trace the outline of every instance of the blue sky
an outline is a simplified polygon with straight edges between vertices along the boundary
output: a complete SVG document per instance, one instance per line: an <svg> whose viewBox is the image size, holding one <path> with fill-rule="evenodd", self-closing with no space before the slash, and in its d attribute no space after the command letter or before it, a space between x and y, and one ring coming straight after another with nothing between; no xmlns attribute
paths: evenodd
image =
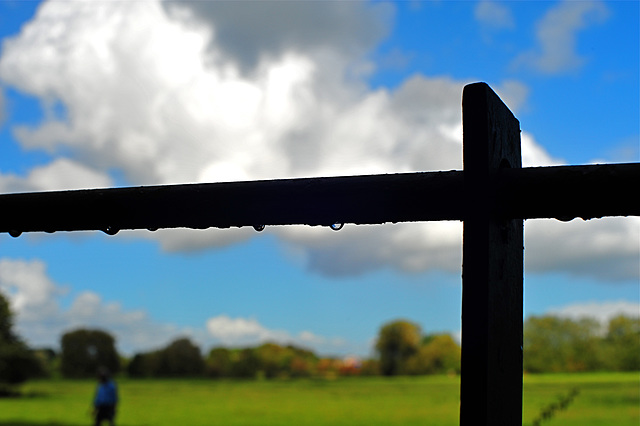
<svg viewBox="0 0 640 426"><path fill-rule="evenodd" d="M338 2L278 3L36 2L0 1L0 193L98 187L460 169L462 165L460 106L463 85L484 80L498 92L521 122L524 166L640 161L640 11L638 2ZM116 237L95 233L0 236L0 289L11 298L20 332L34 346L57 346L62 332L81 326L103 328L113 333L125 354L156 348L180 336L190 336L205 352L215 345L242 346L270 340L304 345L325 354L369 356L378 328L387 321L405 317L421 325L425 332L450 332L459 337L461 289L461 226L458 222L372 226L347 225L340 231L302 227L273 227L260 233L245 229L194 231L188 230L120 232ZM525 314L591 315L603 320L617 313L640 315L640 222L637 217L583 221L528 220L525 225Z"/></svg>

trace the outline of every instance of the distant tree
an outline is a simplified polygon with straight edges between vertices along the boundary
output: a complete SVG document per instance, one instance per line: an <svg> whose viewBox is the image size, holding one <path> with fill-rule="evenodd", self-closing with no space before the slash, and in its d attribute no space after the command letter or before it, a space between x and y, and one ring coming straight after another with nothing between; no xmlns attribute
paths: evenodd
<svg viewBox="0 0 640 426"><path fill-rule="evenodd" d="M308 377L314 375L316 372L316 366L319 359L315 353L309 350L290 345L286 347L292 354L288 362L288 372L291 377Z"/></svg>
<svg viewBox="0 0 640 426"><path fill-rule="evenodd" d="M55 350L51 348L41 348L32 350L33 353L36 358L41 366L41 371L38 377L51 377L55 372L59 371L59 357Z"/></svg>
<svg viewBox="0 0 640 426"><path fill-rule="evenodd" d="M588 371L602 369L604 365L603 360L602 342L599 336L601 326L596 320L586 318L575 320L553 316L544 316L540 317L531 317L526 320L524 328L524 370L531 372L565 372Z"/></svg>
<svg viewBox="0 0 640 426"><path fill-rule="evenodd" d="M332 358L320 358L316 365L316 374L321 377L326 378L334 378L338 376L341 365L341 363L338 359Z"/></svg>
<svg viewBox="0 0 640 426"><path fill-rule="evenodd" d="M380 374L380 365L378 360L374 359L364 359L362 363L360 370L360 376L376 376Z"/></svg>
<svg viewBox="0 0 640 426"><path fill-rule="evenodd" d="M115 339L107 332L100 330L79 329L71 332L66 333L62 336L61 343L61 371L63 376L72 378L89 377L95 376L99 367L106 367L114 374L119 370L120 360L117 352L115 348Z"/></svg>
<svg viewBox="0 0 640 426"><path fill-rule="evenodd" d="M294 355L294 357L290 361L288 368L288 374L292 377L298 378L303 377L308 377L312 376L315 372L315 366L317 362L317 358L306 357L298 355Z"/></svg>
<svg viewBox="0 0 640 426"><path fill-rule="evenodd" d="M152 353L136 353L133 357L129 362L126 370L129 377L138 378L146 377L150 377L154 375L155 371L153 364L152 357L155 355Z"/></svg>
<svg viewBox="0 0 640 426"><path fill-rule="evenodd" d="M191 377L200 376L204 373L205 367L204 361L199 347L194 344L187 338L180 338L170 343L165 349L161 350L161 358L159 375L164 376Z"/></svg>
<svg viewBox="0 0 640 426"><path fill-rule="evenodd" d="M205 363L202 357L199 347L194 344L187 338L181 338L172 342L164 348L154 351L143 353L138 353L128 362L127 372L130 377L195 377L202 376L205 371Z"/></svg>
<svg viewBox="0 0 640 426"><path fill-rule="evenodd" d="M58 354L56 352L53 348L43 347L45 348L40 348L35 350L36 354L37 353L47 361L47 362L52 363L58 358Z"/></svg>
<svg viewBox="0 0 640 426"><path fill-rule="evenodd" d="M43 369L41 364L33 352L27 346L13 331L13 315L8 301L1 292L0 295L0 388L21 383L31 377L35 377L43 374Z"/></svg>
<svg viewBox="0 0 640 426"><path fill-rule="evenodd" d="M640 317L633 318L621 315L611 319L608 325L608 331L606 336L605 343L607 353L608 367L613 370L622 371L636 371L640 370Z"/></svg>
<svg viewBox="0 0 640 426"><path fill-rule="evenodd" d="M253 349L253 354L257 362L258 375L266 378L287 377L307 377L313 374L318 358L314 353L308 350L296 347L292 345L282 346L275 343L266 343Z"/></svg>
<svg viewBox="0 0 640 426"><path fill-rule="evenodd" d="M398 320L386 324L381 327L375 347L379 355L380 363L380 369L383 374L388 376L406 373L406 364L409 359L417 353L420 347L421 337L421 332L420 328L417 324L404 320Z"/></svg>
<svg viewBox="0 0 640 426"><path fill-rule="evenodd" d="M460 372L461 348L449 334L432 334L424 337L418 352L407 361L406 369L408 374L436 374L456 372Z"/></svg>
<svg viewBox="0 0 640 426"><path fill-rule="evenodd" d="M255 348L243 348L245 349L234 350L232 353L232 376L240 378L253 378L257 377L260 370L260 361L255 352Z"/></svg>
<svg viewBox="0 0 640 426"><path fill-rule="evenodd" d="M220 347L211 349L206 360L206 371L208 376L216 378L225 377L230 377L232 374L232 352L228 348Z"/></svg>
<svg viewBox="0 0 640 426"><path fill-rule="evenodd" d="M267 378L273 378L283 374L287 366L287 359L290 354L284 347L274 343L266 343L253 349L254 355L257 361L257 368L260 375Z"/></svg>
<svg viewBox="0 0 640 426"><path fill-rule="evenodd" d="M231 349L220 347L213 348L209 353L206 362L207 375L211 377L264 378L289 377L309 377L315 373L318 360L317 356L311 351L290 345L282 346L275 343L266 343L256 347L240 349Z"/></svg>
<svg viewBox="0 0 640 426"><path fill-rule="evenodd" d="M13 315L8 301L0 291L0 342L13 342L18 340L16 334L15 336L12 329L13 327Z"/></svg>
<svg viewBox="0 0 640 426"><path fill-rule="evenodd" d="M137 353L129 360L126 370L128 376L137 378L144 377L142 365L143 365L143 354Z"/></svg>

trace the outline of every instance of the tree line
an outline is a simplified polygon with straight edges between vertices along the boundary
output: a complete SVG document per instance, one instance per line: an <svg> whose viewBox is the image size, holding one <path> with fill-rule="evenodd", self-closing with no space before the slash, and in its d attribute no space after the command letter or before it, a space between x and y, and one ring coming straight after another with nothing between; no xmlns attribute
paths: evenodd
<svg viewBox="0 0 640 426"><path fill-rule="evenodd" d="M252 347L238 348L215 347L203 355L201 349L188 338L180 338L157 350L138 353L128 359L117 353L115 337L103 330L77 329L62 335L59 353L51 349L32 350L12 330L12 314L6 298L0 294L0 393L5 385L20 383L32 377L60 376L72 378L93 377L99 367L106 367L113 373L139 378L166 377L263 378L331 377L363 375L387 375L459 374L461 347L449 334L423 334L419 325L407 320L397 320L384 324L379 330L375 345L375 355L369 359L320 357L308 349L271 342ZM606 327L592 319L575 320L553 316L534 316L526 320L524 328L524 370L532 373L594 371L640 371L640 317L619 316L610 320Z"/></svg>
<svg viewBox="0 0 640 426"><path fill-rule="evenodd" d="M613 371L640 371L640 317L631 317L620 315L611 319L604 328L600 322L590 318L571 319L554 316L536 316L528 318L524 327L524 370L532 373L555 372Z"/></svg>
<svg viewBox="0 0 640 426"><path fill-rule="evenodd" d="M188 338L180 338L157 350L138 353L129 358L122 358L117 352L114 337L104 330L79 329L65 333L61 340L61 350L59 354L47 352L48 365L42 369L51 373L58 371L63 377L74 378L92 377L99 367L103 366L114 372L137 378L205 377L214 378L238 378L243 379L268 378L335 377L341 376L376 375L458 373L460 362L460 346L447 334L422 336L416 335L416 348L409 348L403 340L408 336L405 332L409 330L419 333L417 326L406 321L396 321L382 328L376 348L380 355L371 359L322 357L310 350L292 345L283 345L270 342L251 347L237 348L215 347L203 356L200 348Z"/></svg>

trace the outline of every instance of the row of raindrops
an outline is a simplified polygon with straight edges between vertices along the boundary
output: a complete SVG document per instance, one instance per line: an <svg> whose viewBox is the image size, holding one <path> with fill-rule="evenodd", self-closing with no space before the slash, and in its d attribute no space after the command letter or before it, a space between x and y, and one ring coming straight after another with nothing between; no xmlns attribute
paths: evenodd
<svg viewBox="0 0 640 426"><path fill-rule="evenodd" d="M112 226L108 226L102 230L106 234L112 236L117 234L120 230L117 228ZM344 227L344 223L335 223L331 225L330 224L329 228L335 231L339 231ZM18 238L22 233L21 231L9 230L9 235L14 238ZM267 227L264 225L254 225L253 227L255 231L261 232ZM149 228L148 231L153 232L157 231L157 228Z"/></svg>
<svg viewBox="0 0 640 426"><path fill-rule="evenodd" d="M335 231L339 231L340 230L344 227L344 223L335 223L331 225L330 224L329 228ZM261 232L267 227L264 225L254 225L253 227L256 232Z"/></svg>
<svg viewBox="0 0 640 426"><path fill-rule="evenodd" d="M117 228L112 226L109 226L102 230L105 234L112 236L117 234L117 233L121 230ZM146 229L150 232L154 232L158 230L158 228L148 228Z"/></svg>

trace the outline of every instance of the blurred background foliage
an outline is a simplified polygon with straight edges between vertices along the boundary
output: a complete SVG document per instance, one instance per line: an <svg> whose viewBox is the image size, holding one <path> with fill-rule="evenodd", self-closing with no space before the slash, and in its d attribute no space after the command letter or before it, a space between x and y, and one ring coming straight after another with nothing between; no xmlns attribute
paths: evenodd
<svg viewBox="0 0 640 426"><path fill-rule="evenodd" d="M82 378L94 377L99 366L107 367L115 374L120 373L135 378L206 377L210 378L273 379L279 378L398 375L460 374L460 344L450 334L423 334L419 325L406 319L395 320L381 325L374 347L376 352L369 358L320 356L307 349L290 345L268 342L252 347L215 347L205 353L187 337L176 339L163 348L126 357L116 351L116 340L108 331L84 329L72 330L62 335L60 349L48 348L30 349L13 331L13 316L7 299L0 293L0 387L5 393L13 386L33 377L53 377ZM587 318L573 319L555 316L531 316L524 323L524 371L529 373L611 371L640 371L640 317L617 316L604 325L594 319Z"/></svg>

